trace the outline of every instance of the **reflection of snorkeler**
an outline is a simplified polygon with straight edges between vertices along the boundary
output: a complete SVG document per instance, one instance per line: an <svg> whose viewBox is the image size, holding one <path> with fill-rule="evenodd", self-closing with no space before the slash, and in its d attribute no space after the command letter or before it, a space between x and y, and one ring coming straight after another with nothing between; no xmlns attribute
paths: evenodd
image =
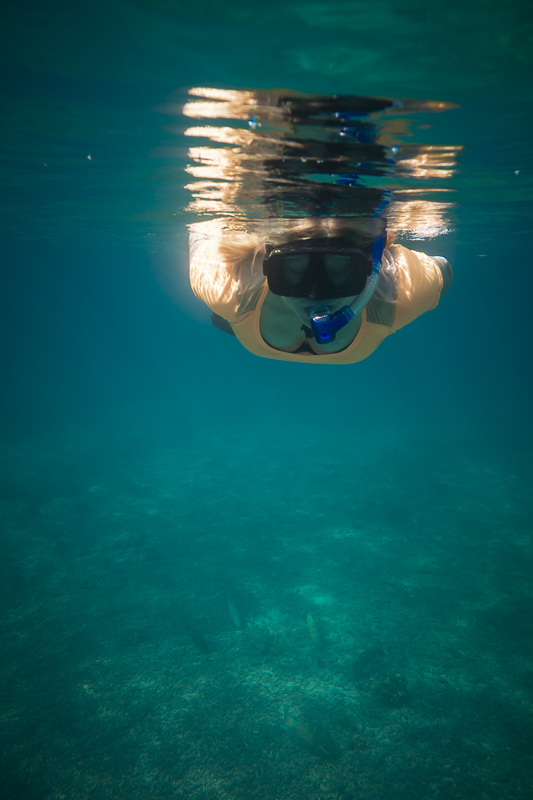
<svg viewBox="0 0 533 800"><path fill-rule="evenodd" d="M193 291L212 311L212 321L218 327L236 336L244 347L254 354L268 358L322 364L351 364L367 358L386 337L435 307L452 282L452 270L445 257L433 257L394 244L394 235L387 231L385 221L378 218L313 217L299 220L270 220L266 229L264 220L257 233L223 232L206 224L192 227L190 238L190 278Z"/></svg>

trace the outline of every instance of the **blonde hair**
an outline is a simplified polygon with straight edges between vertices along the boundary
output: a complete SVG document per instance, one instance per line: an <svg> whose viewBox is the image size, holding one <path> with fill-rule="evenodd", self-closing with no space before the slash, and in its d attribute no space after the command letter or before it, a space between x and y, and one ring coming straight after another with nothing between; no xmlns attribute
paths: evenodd
<svg viewBox="0 0 533 800"><path fill-rule="evenodd" d="M277 245L304 238L323 238L335 236L349 236L358 246L368 246L381 232L382 221L378 218L310 218L278 218L249 221L242 219L233 219L229 222L223 219L212 220L190 225L190 245L193 249L197 240L210 239L215 246L216 263L222 262L226 273L234 282L238 308L237 317L254 308L264 287L266 278L263 272L263 263L266 243ZM394 234L387 234L387 246L394 240ZM204 266L209 271L209 262Z"/></svg>
<svg viewBox="0 0 533 800"><path fill-rule="evenodd" d="M265 250L265 243L279 245L299 239L337 237L345 236L355 240L360 247L369 246L380 232L382 223L379 218L356 219L337 217L332 218L275 219L256 221L255 230L247 232L229 231L221 239L218 246L219 252L229 267L235 268L240 264L248 264L252 274L259 272L262 277L262 256ZM392 244L396 235L392 232L388 232L386 246Z"/></svg>

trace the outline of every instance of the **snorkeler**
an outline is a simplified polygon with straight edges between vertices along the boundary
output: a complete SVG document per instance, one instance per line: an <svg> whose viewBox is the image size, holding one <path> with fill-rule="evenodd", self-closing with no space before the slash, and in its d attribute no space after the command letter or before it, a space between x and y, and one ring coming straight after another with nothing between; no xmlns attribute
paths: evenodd
<svg viewBox="0 0 533 800"><path fill-rule="evenodd" d="M247 350L262 357L319 364L351 364L367 358L385 338L437 306L441 296L447 292L452 282L452 269L445 257L434 257L394 244L394 235L388 232L384 219L309 218L291 221L290 230L284 224L279 231L273 219L271 235L243 233L223 236L222 231L190 230L190 280L193 291L212 311L212 321L218 327L236 336Z"/></svg>
<svg viewBox="0 0 533 800"><path fill-rule="evenodd" d="M367 358L388 336L435 307L452 283L452 269L444 256L432 257L395 243L396 232L416 231L416 238L432 238L447 230L443 215L447 203L427 200L423 191L429 190L428 177L441 181L453 174L456 148L417 143L409 133L418 113L434 113L449 107L443 103L390 98L320 96L276 91L246 91L194 88L182 113L200 122L184 132L198 141L189 150L187 172L196 181L187 185L193 198L188 211L213 218L189 226L189 272L192 292L211 309L213 324L235 336L249 352L266 358L321 364L351 364Z"/></svg>

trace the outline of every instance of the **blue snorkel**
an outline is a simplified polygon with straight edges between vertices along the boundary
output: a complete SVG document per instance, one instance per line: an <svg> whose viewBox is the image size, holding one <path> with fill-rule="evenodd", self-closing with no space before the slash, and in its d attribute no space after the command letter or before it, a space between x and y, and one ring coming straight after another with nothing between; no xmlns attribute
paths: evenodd
<svg viewBox="0 0 533 800"><path fill-rule="evenodd" d="M356 316L351 306L344 306L333 314L329 314L329 306L316 306L311 309L311 326L315 340L319 343L329 343L335 341L337 332Z"/></svg>
<svg viewBox="0 0 533 800"><path fill-rule="evenodd" d="M328 305L318 305L311 308L311 326L315 340L321 344L327 344L335 341L337 332L358 315L370 300L377 286L379 278L385 242L386 233L385 228L380 236L374 241L372 252L372 271L366 282L364 290L359 294L349 306L344 306L334 313L330 314Z"/></svg>

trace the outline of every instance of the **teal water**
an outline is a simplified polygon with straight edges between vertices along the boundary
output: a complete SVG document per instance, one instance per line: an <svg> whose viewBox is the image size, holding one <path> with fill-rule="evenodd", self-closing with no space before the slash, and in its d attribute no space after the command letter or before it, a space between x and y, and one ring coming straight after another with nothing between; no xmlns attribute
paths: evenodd
<svg viewBox="0 0 533 800"><path fill-rule="evenodd" d="M533 288L528 253L532 203L532 13L522 2L379 2L285 3L204 2L188 5L138 1L77 6L65 3L4 5L1 15L2 310L0 648L1 797L6 799L115 798L386 800L496 800L532 797L533 686L530 307ZM455 284L437 309L385 341L371 359L340 370L256 359L210 325L207 312L187 287L187 144L178 110L190 86L284 88L308 92L412 97L449 101L459 107L436 117L431 137L462 148L453 185L454 231L418 246L453 260ZM316 742L334 742L336 755L321 754ZM240 615L241 629L231 617L228 598ZM286 712L296 721L292 729L282 728ZM302 733L315 730L314 747Z"/></svg>

